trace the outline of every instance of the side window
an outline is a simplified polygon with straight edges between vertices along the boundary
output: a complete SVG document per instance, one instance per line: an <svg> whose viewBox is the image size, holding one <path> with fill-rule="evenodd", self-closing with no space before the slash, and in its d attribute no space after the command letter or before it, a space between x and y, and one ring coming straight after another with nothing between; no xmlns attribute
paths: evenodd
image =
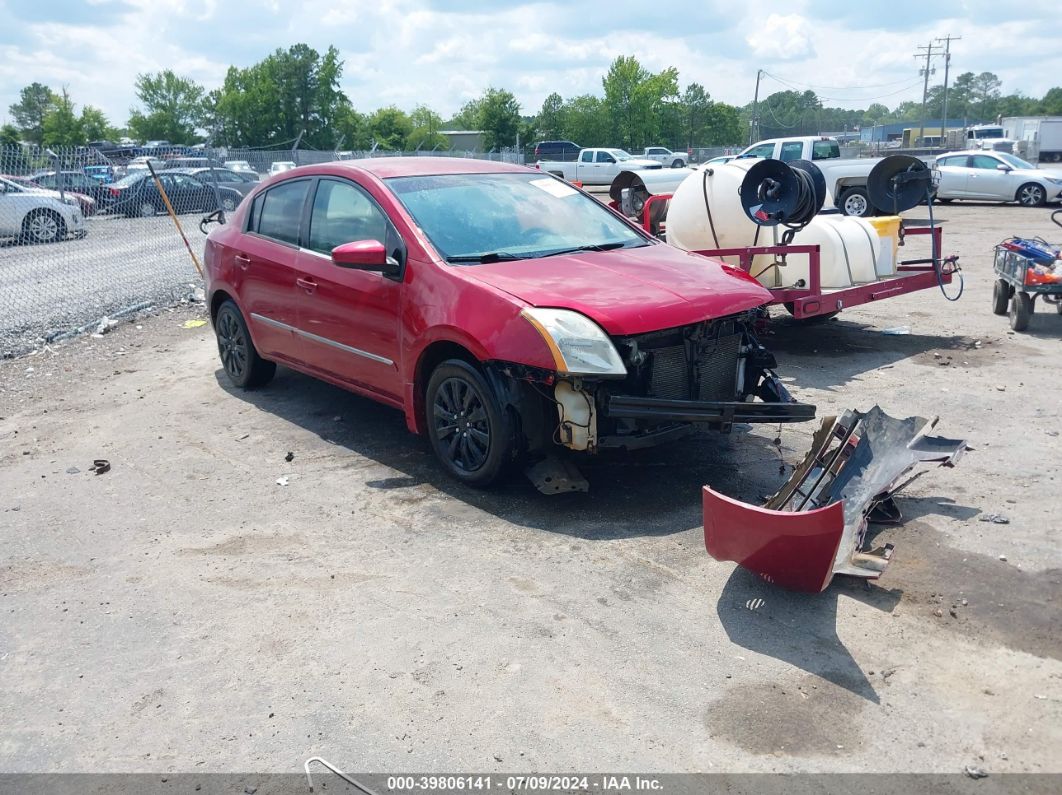
<svg viewBox="0 0 1062 795"><path fill-rule="evenodd" d="M800 159L803 151L803 144L799 141L789 141L783 143L781 147L780 158L783 162L787 162Z"/></svg>
<svg viewBox="0 0 1062 795"><path fill-rule="evenodd" d="M774 148L774 144L762 144L762 145L755 147L747 152L743 157L752 157L769 158L773 157Z"/></svg>
<svg viewBox="0 0 1062 795"><path fill-rule="evenodd" d="M615 159L608 152L602 151L598 151L596 155L596 162L601 163L614 163Z"/></svg>
<svg viewBox="0 0 1062 795"><path fill-rule="evenodd" d="M971 157L970 166L976 169L993 170L1001 163L994 158L986 155L975 155Z"/></svg>
<svg viewBox="0 0 1062 795"><path fill-rule="evenodd" d="M588 162L593 162L594 151L583 151L580 157L581 162L590 163Z"/></svg>
<svg viewBox="0 0 1062 795"><path fill-rule="evenodd" d="M840 148L837 142L833 141L814 141L812 148L812 160L832 159L840 157Z"/></svg>
<svg viewBox="0 0 1062 795"><path fill-rule="evenodd" d="M332 180L320 180L311 213L308 247L312 250L327 255L337 246L354 241L375 240L386 245L388 221L384 213L365 192L351 183Z"/></svg>
<svg viewBox="0 0 1062 795"><path fill-rule="evenodd" d="M282 183L263 194L256 202L256 231L261 235L294 245L299 244L299 232L303 208L309 185L308 180L297 180Z"/></svg>
<svg viewBox="0 0 1062 795"><path fill-rule="evenodd" d="M38 185L44 188L55 188L57 183L55 175L46 175L37 179L36 181Z"/></svg>
<svg viewBox="0 0 1062 795"><path fill-rule="evenodd" d="M966 163L966 156L952 156L938 159L937 166L956 167L965 167Z"/></svg>

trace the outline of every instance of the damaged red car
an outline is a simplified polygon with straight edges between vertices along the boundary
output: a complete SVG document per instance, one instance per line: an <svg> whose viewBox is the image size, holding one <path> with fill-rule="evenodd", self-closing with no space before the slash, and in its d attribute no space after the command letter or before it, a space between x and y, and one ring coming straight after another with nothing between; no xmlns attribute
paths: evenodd
<svg viewBox="0 0 1062 795"><path fill-rule="evenodd" d="M605 448L639 448L671 440L704 425L726 431L735 423L804 421L814 417L815 407L794 401L774 374L775 358L755 339L755 319L771 293L740 269L659 242L587 194L554 177L516 165L450 158L380 158L301 167L261 184L206 243L207 296L223 367L234 385L250 389L267 383L278 363L400 409L411 432L426 434L443 467L457 480L486 487L515 462L544 462L562 448L590 453Z"/></svg>

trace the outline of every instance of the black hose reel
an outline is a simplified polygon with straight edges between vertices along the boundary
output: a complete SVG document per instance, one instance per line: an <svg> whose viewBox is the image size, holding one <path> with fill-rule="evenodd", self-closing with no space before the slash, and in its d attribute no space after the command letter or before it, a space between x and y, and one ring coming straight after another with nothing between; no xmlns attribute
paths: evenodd
<svg viewBox="0 0 1062 795"><path fill-rule="evenodd" d="M810 161L796 160L788 163L768 158L757 163L749 169L739 189L739 197L746 216L754 223L760 226L773 226L782 225L788 228L787 237L808 224L822 208L826 195L825 179L819 168Z"/></svg>

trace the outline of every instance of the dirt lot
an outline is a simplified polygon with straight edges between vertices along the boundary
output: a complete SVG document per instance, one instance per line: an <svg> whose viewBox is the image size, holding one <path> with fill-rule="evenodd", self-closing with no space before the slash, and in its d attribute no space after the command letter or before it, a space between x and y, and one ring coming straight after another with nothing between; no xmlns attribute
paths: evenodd
<svg viewBox="0 0 1062 795"><path fill-rule="evenodd" d="M350 770L934 771L1062 772L1062 662L1060 515L1060 316L1041 306L1028 333L1016 335L990 311L990 247L1007 233L1052 234L1045 210L952 205L944 208L946 251L960 253L967 278L964 298L953 305L932 290L844 313L837 321L806 329L779 321L769 342L794 393L827 412L879 403L894 415L940 415L939 433L967 438L974 449L954 470L931 470L900 501L908 522L882 535L898 546L889 572L872 587L838 581L818 597L783 592L704 554L698 492L703 483L753 502L780 484L774 428L692 439L673 447L588 462L591 493L544 498L519 476L490 494L467 490L441 477L424 442L407 434L399 413L285 370L261 393L235 393L222 381L210 328L183 328L196 309L169 312L0 367L0 771L178 771L293 770L317 753ZM798 462L812 432L811 424L783 429L782 456ZM114 469L99 477L88 471L94 458L109 458ZM1006 515L1008 525L979 521L984 513Z"/></svg>

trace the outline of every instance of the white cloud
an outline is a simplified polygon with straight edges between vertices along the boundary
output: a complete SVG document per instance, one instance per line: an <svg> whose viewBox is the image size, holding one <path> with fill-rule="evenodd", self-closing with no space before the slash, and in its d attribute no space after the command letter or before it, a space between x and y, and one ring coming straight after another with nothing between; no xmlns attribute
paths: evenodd
<svg viewBox="0 0 1062 795"><path fill-rule="evenodd" d="M812 29L808 21L800 15L794 14L784 15L770 14L762 26L746 37L746 41L754 55L770 60L790 60L815 56L815 49L811 39Z"/></svg>
<svg viewBox="0 0 1062 795"><path fill-rule="evenodd" d="M873 5L847 4L841 13L811 12L812 0L795 0L789 13L764 15L759 9L731 14L732 2L691 0L655 15L643 13L643 3L618 4L606 15L594 16L590 5L493 3L489 5L463 0L304 0L295 6L272 0L130 0L81 7L78 22L49 15L49 4L0 3L0 124L21 87L38 80L57 90L66 85L75 103L96 105L121 126L136 103L134 81L137 74L169 68L216 89L230 64L248 67L276 49L303 41L321 52L334 43L345 63L341 87L362 112L393 103L406 109L426 103L446 118L490 85L513 90L526 113L534 113L552 90L566 97L602 92L601 79L614 57L633 54L653 72L674 65L682 83L701 82L715 99L743 106L751 100L757 67L769 70L760 96L788 88L814 88L829 106L862 107L879 100L890 107L922 96L914 47L949 33L964 37L953 45L952 73L992 71L1001 76L1004 91L1041 97L1062 75L1062 27L1055 0L1029 0L1017 20L1004 3L963 0L962 11L925 5L918 23L899 25ZM1014 58L1014 42L1036 57ZM944 78L941 61L933 83Z"/></svg>

